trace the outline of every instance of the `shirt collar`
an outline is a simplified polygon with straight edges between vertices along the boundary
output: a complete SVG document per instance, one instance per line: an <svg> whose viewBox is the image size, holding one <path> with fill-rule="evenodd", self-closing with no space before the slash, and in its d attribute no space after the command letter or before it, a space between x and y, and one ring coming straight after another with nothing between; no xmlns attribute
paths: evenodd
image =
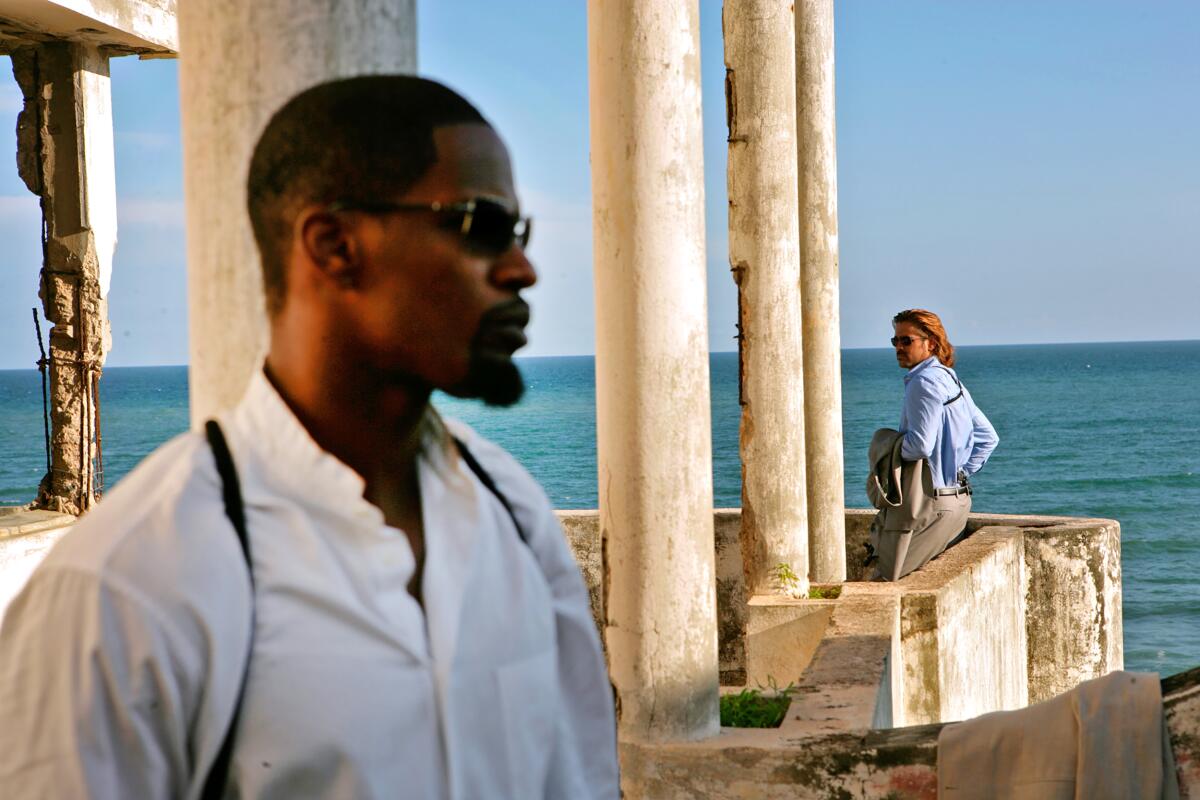
<svg viewBox="0 0 1200 800"><path fill-rule="evenodd" d="M274 484L286 489L294 496L343 507L352 513L373 513L382 523L382 514L364 498L365 480L359 473L317 444L261 370L255 372L241 401L232 413L230 423L254 456L265 461L263 466L244 478ZM419 461L444 477L452 472L457 463L451 437L445 424L432 405L428 405L420 424L422 446Z"/></svg>
<svg viewBox="0 0 1200 800"><path fill-rule="evenodd" d="M907 383L920 372L934 365L940 365L940 362L936 356L930 356L910 369L904 376L904 382Z"/></svg>

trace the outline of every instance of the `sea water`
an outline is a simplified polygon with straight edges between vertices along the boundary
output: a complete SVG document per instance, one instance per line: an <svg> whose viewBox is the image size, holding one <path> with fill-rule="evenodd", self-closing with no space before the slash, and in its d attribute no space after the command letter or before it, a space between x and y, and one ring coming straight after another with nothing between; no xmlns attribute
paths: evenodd
<svg viewBox="0 0 1200 800"><path fill-rule="evenodd" d="M1108 517L1121 522L1126 668L1171 674L1200 664L1200 573L1200 509L1200 342L960 347L957 372L999 434L1000 444L985 469L975 479L974 511ZM493 409L443 396L435 398L442 411L465 421L512 452L543 485L557 509L593 508L597 506L594 373L592 357L521 359L529 391L515 409ZM110 488L154 447L188 427L186 368L181 367L107 368L100 386L105 481ZM844 351L842 356L846 505L865 508L866 447L875 428L897 426L904 376L890 349ZM45 469L41 389L37 371L0 371L0 505L29 502ZM740 506L739 415L736 353L711 355L714 497L717 507Z"/></svg>

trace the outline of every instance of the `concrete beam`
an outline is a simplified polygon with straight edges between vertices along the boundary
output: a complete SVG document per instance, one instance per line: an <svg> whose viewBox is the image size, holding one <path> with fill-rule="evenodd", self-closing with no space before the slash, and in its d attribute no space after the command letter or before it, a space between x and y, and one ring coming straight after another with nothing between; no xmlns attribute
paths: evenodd
<svg viewBox="0 0 1200 800"><path fill-rule="evenodd" d="M799 191L802 266L801 283L808 508L810 576L815 583L835 583L846 579L845 547L839 293L833 0L799 0L795 5Z"/></svg>
<svg viewBox="0 0 1200 800"><path fill-rule="evenodd" d="M657 741L702 738L718 729L718 682L713 533L702 138L698 2L661 3L654 0L589 0L588 31L594 235L598 465L606 571L607 637L610 671L618 696L621 736Z"/></svg>
<svg viewBox="0 0 1200 800"><path fill-rule="evenodd" d="M40 290L45 316L53 325L49 333L51 471L42 481L37 501L38 507L73 514L81 513L91 506L99 485L98 464L100 452L98 383L110 342L106 300L117 236L115 174L111 102L107 54L91 43L58 42L13 50L13 70L25 103L18 119L18 171L28 188L40 197L44 223L44 256Z"/></svg>
<svg viewBox="0 0 1200 800"><path fill-rule="evenodd" d="M237 402L266 349L267 329L258 257L245 209L245 181L252 148L266 122L282 103L306 88L334 78L365 74L415 72L417 62L415 0L209 0L183 3L179 9L181 114L188 241L187 249L190 352L189 384L192 421L197 424Z"/></svg>
<svg viewBox="0 0 1200 800"><path fill-rule="evenodd" d="M170 57L177 53L176 0L0 0L0 52L7 52L9 47L53 41L72 41L105 48L109 55L136 53L146 57Z"/></svg>
<svg viewBox="0 0 1200 800"><path fill-rule="evenodd" d="M804 379L802 361L795 86L795 22L789 0L727 0L723 8L728 136L729 245L731 268L738 287L739 319L740 449L742 468L742 546L747 590L753 595L787 592L806 598L810 571L804 435ZM798 580L782 587L777 567L786 563Z"/></svg>

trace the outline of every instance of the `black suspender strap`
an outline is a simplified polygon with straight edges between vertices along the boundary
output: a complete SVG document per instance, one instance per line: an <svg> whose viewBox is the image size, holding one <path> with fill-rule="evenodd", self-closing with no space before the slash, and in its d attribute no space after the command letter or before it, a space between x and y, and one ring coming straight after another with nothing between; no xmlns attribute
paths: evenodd
<svg viewBox="0 0 1200 800"><path fill-rule="evenodd" d="M492 493L505 509L510 517L521 540L527 545L529 544L527 534L520 524L512 507L505 495L500 491L490 474L486 471L464 443L457 437L453 437L456 446L463 459L471 470L483 485Z"/></svg>
<svg viewBox="0 0 1200 800"><path fill-rule="evenodd" d="M222 494L226 513L236 532L249 574L252 594L249 644L246 660L246 667L242 673L235 706L218 754L206 777L201 795L201 800L219 800L224 794L229 778L234 740L242 708L254 638L253 592L254 578L248 536L245 519L245 510L236 469L224 436L218 423L214 420L208 420L205 426L206 435L213 454L222 484Z"/></svg>
<svg viewBox="0 0 1200 800"><path fill-rule="evenodd" d="M222 430L216 420L208 420L205 426L206 435L211 448L222 484L222 494L226 513L236 532L246 563L253 591L254 577L243 501L236 469ZM254 638L253 596L252 599L249 645L246 660L231 721L225 733L220 750L209 771L204 782L201 800L221 800L229 780L234 742L243 703ZM522 542L528 545L528 538L507 498L499 489L494 480L460 439L454 437L455 444L461 456L473 473L507 511Z"/></svg>
<svg viewBox="0 0 1200 800"><path fill-rule="evenodd" d="M960 399L963 395L963 388L961 382L957 377L957 375L948 368L944 366L942 368L953 377L958 387L958 393L953 397L948 400L944 401L943 405L947 406Z"/></svg>

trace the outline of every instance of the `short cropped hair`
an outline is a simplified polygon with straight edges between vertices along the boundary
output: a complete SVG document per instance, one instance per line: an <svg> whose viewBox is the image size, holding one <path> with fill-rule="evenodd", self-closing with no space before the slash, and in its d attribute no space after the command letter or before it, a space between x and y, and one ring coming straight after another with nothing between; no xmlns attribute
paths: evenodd
<svg viewBox="0 0 1200 800"><path fill-rule="evenodd" d="M932 352L942 364L948 367L953 367L955 363L955 353L941 320L934 312L922 309L909 309L897 313L892 319L893 324L904 322L914 325L925 333L932 343Z"/></svg>
<svg viewBox="0 0 1200 800"><path fill-rule="evenodd" d="M247 184L248 211L260 255L268 313L274 315L282 307L286 286L286 257L296 213L306 205L331 203L343 199L382 200L404 193L424 175L437 158L432 132L439 127L460 124L489 124L474 106L450 89L434 81L413 76L379 75L347 78L320 84L295 96L273 115L257 142L250 162Z"/></svg>

